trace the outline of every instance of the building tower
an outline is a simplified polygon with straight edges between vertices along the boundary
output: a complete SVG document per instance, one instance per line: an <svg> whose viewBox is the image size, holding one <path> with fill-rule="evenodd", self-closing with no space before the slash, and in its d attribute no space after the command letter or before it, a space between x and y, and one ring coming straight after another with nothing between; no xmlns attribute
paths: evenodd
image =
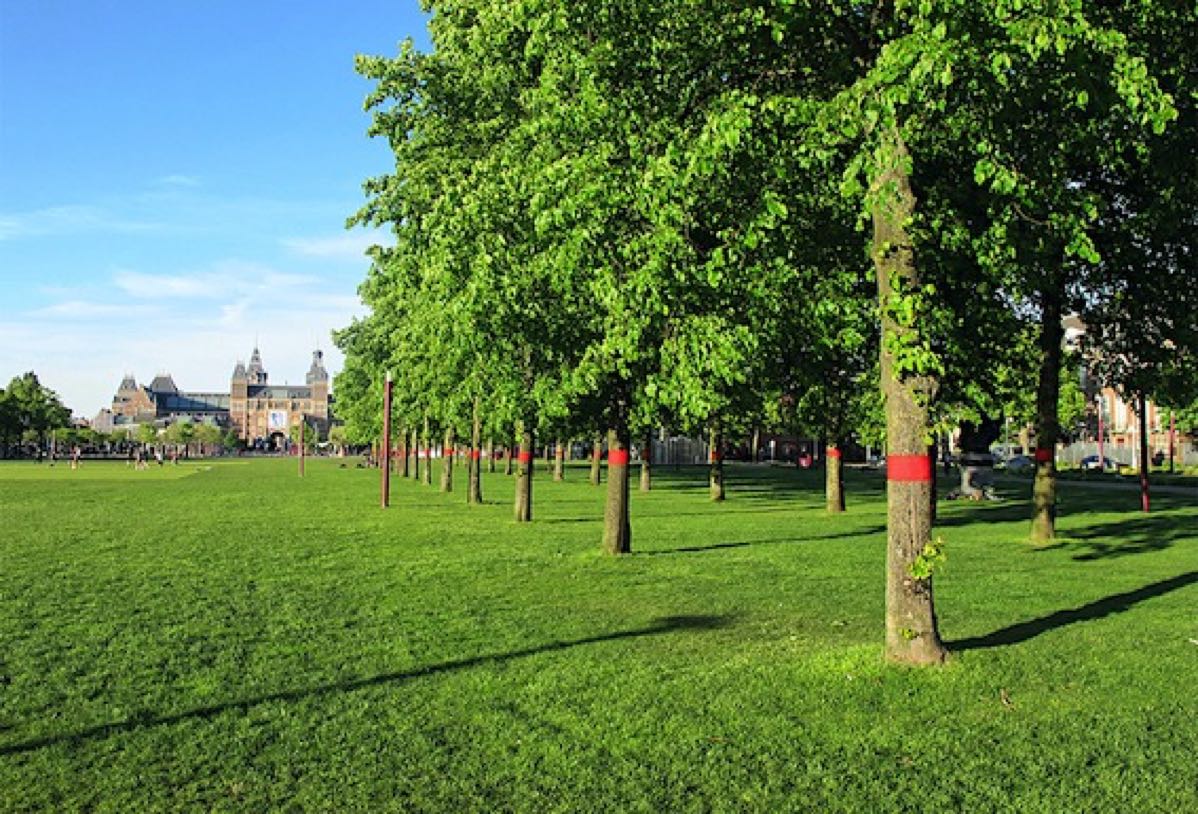
<svg viewBox="0 0 1198 814"><path fill-rule="evenodd" d="M236 365L231 378L230 399L229 405L230 421L238 436L244 440L248 438L248 388L249 380L245 365L239 360Z"/></svg>
<svg viewBox="0 0 1198 814"><path fill-rule="evenodd" d="M310 387L311 395L311 414L322 419L327 420L329 416L329 375L323 364L323 352L318 349L313 352L312 362L306 376L306 384Z"/></svg>
<svg viewBox="0 0 1198 814"><path fill-rule="evenodd" d="M267 385L267 373L264 368L258 347L256 345L253 350L247 371L248 381L249 385Z"/></svg>

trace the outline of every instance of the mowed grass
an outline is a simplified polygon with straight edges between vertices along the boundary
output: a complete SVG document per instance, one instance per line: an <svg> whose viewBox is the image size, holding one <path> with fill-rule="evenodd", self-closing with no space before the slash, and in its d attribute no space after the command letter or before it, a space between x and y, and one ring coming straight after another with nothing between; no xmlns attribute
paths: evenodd
<svg viewBox="0 0 1198 814"><path fill-rule="evenodd" d="M956 656L942 669L910 669L884 665L881 650L885 552L883 483L874 474L850 474L848 515L825 515L820 472L731 466L728 502L709 503L701 469L660 470L652 494L633 493L634 555L616 560L599 553L603 494L576 468L561 485L538 472L532 525L511 522L512 479L488 474L483 507L465 506L463 469L452 495L396 477L392 509L378 509L378 472L309 460L307 478L297 479L294 460L195 462L137 472L121 464L88 463L78 472L26 463L0 465L0 807L6 810L217 811L1166 811L1198 811L1198 505L1186 497L1159 496L1151 516L1138 513L1138 496L1062 484L1061 541L1041 550L1026 544L1028 501L940 504L949 561L935 583L941 627Z"/></svg>

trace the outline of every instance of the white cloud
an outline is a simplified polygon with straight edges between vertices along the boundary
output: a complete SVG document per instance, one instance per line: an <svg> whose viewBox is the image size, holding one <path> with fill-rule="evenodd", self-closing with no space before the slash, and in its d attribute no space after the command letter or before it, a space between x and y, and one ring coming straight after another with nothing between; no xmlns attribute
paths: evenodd
<svg viewBox="0 0 1198 814"><path fill-rule="evenodd" d="M306 288L318 282L315 277L280 272L269 266L241 261L222 261L209 269L181 274L152 274L128 270L117 271L112 279L118 289L131 296L144 299L227 299L251 295L279 297L296 290Z"/></svg>
<svg viewBox="0 0 1198 814"><path fill-rule="evenodd" d="M35 318L77 320L104 320L144 318L154 316L159 312L151 306L105 303L82 300L65 300L30 312L29 316Z"/></svg>
<svg viewBox="0 0 1198 814"><path fill-rule="evenodd" d="M101 407L108 406L123 374L132 373L144 384L159 372L170 372L181 388L193 391L227 391L230 374L237 360L247 360L256 339L273 383L302 383L315 348L325 350L327 368L335 374L343 361L329 334L365 312L356 296L311 278L284 274L259 265L227 262L201 274L171 276L171 292L195 291L198 283L219 280L236 291L202 297L163 297L153 302L140 297L131 302L100 302L73 296L0 322L0 388L14 376L33 369L76 414L91 418ZM157 284L161 278L124 271L121 279L125 285ZM239 280L235 269L258 272L248 282Z"/></svg>
<svg viewBox="0 0 1198 814"><path fill-rule="evenodd" d="M387 234L381 230L359 231L338 235L303 238L290 238L282 241L283 246L291 253L305 257L351 261L363 261L368 248L374 245L388 245Z"/></svg>
<svg viewBox="0 0 1198 814"><path fill-rule="evenodd" d="M155 184L160 186L190 188L194 188L200 186L200 181L197 177L183 174L171 174L159 178L155 180Z"/></svg>
<svg viewBox="0 0 1198 814"><path fill-rule="evenodd" d="M11 240L20 238L98 232L132 233L153 231L162 227L158 223L123 217L105 208L91 205L65 205L24 212L0 213L0 240Z"/></svg>

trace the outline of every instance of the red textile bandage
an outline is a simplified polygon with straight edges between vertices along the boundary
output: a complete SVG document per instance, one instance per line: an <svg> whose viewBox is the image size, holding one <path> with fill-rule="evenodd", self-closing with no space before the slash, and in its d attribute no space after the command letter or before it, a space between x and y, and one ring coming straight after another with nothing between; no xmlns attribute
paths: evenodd
<svg viewBox="0 0 1198 814"><path fill-rule="evenodd" d="M909 482L931 482L933 473L932 460L927 454L917 454L913 455L890 455L887 459L887 477L888 481Z"/></svg>
<svg viewBox="0 0 1198 814"><path fill-rule="evenodd" d="M1034 454L1034 458L1037 463L1045 463L1052 462L1054 458L1052 450L1049 449L1037 448Z"/></svg>
<svg viewBox="0 0 1198 814"><path fill-rule="evenodd" d="M629 454L627 450L621 449L613 449L609 451L608 458L609 466L627 466L629 462Z"/></svg>
<svg viewBox="0 0 1198 814"><path fill-rule="evenodd" d="M826 454L828 458L840 459L842 456L841 450L835 447L828 447L826 450Z"/></svg>
<svg viewBox="0 0 1198 814"><path fill-rule="evenodd" d="M527 464L531 463L532 459L532 452L525 450L521 450L518 455L518 462L522 464Z"/></svg>
<svg viewBox="0 0 1198 814"><path fill-rule="evenodd" d="M481 451L477 449L471 449L471 458L474 460L479 460L481 456Z"/></svg>

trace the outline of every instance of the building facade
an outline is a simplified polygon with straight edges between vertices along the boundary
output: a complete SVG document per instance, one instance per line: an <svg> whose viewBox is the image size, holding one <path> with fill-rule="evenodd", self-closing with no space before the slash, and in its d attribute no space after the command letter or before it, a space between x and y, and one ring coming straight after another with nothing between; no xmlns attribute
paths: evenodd
<svg viewBox="0 0 1198 814"><path fill-rule="evenodd" d="M271 385L258 349L254 347L248 366L238 360L231 377L229 393L180 391L169 373L161 373L146 386L139 385L133 375L126 375L118 387L110 409L102 410L92 424L97 430L108 432L149 423L162 427L181 421L212 424L226 430L233 430L247 445L261 447L280 447L302 420L314 425L325 435L332 420L332 399L329 374L323 365L323 351L315 350L303 386Z"/></svg>

